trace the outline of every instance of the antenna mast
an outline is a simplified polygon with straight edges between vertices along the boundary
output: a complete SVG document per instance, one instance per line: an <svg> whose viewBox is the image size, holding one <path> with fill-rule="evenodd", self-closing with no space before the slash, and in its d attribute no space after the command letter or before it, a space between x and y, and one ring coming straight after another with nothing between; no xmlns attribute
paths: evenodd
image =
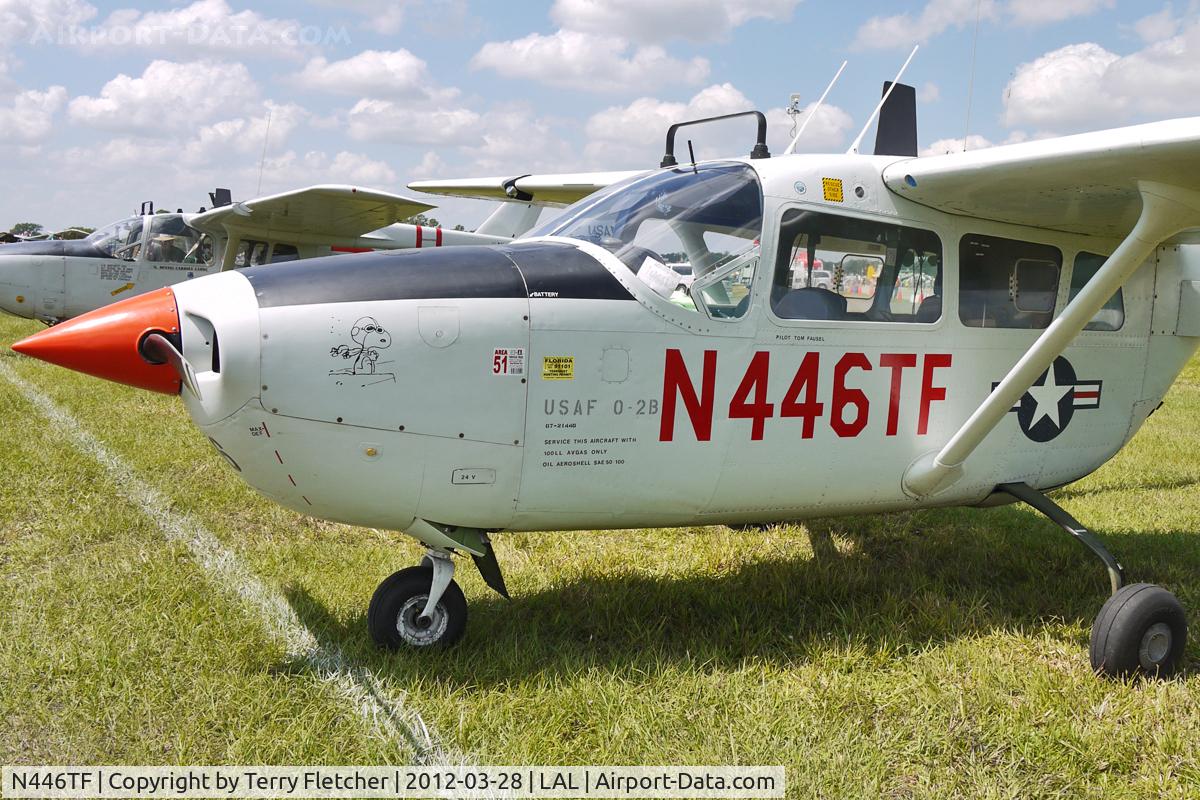
<svg viewBox="0 0 1200 800"><path fill-rule="evenodd" d="M264 144L262 154L260 161L260 169L258 179L258 183L256 195L261 195L261 190L263 174L265 166L265 159L267 152L269 141L269 137L272 115L272 109L268 108L268 113L264 137Z"/></svg>
<svg viewBox="0 0 1200 800"><path fill-rule="evenodd" d="M915 45L913 49L894 79L891 84L888 90L883 96L868 119L866 123L848 150L847 154L858 154L860 145L862 140L870 126L874 122L896 85L900 80L913 58L919 49L919 45Z"/></svg>
<svg viewBox="0 0 1200 800"><path fill-rule="evenodd" d="M817 114L827 96L837 82L841 75L847 65L848 61L844 60L835 75L822 94L813 108L804 121L788 146L784 152L784 155L792 154L800 138L808 125Z"/></svg>

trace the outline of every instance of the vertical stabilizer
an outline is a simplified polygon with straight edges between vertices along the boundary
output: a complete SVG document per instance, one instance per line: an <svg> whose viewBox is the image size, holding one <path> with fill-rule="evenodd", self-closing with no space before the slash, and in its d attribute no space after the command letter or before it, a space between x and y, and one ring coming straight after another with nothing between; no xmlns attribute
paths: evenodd
<svg viewBox="0 0 1200 800"><path fill-rule="evenodd" d="M533 204L525 204L509 202L505 202L477 228L476 233L514 238L522 235L529 231L537 222L541 212L541 207Z"/></svg>

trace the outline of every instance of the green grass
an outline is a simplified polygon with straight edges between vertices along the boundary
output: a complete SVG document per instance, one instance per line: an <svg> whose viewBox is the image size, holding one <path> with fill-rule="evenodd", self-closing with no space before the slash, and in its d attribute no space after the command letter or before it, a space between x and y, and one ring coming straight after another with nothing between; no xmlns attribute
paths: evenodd
<svg viewBox="0 0 1200 800"><path fill-rule="evenodd" d="M365 632L365 605L379 579L417 559L420 550L401 535L332 524L292 513L257 496L229 471L190 423L177 400L106 383L12 355L6 344L38 326L0 317L1 361L40 388L186 513L199 520L285 596L305 624L422 714L445 744L481 763L711 763L784 764L794 797L1185 797L1200 794L1200 650L1190 645L1186 674L1172 682L1110 682L1092 676L1085 655L1090 624L1108 589L1100 563L1046 520L1019 507L949 510L823 521L747 534L719 528L498 536L497 548L514 601L495 597L470 568L458 572L472 609L467 638L450 652L385 654L372 647ZM385 763L414 758L407 745L379 737L331 684L285 653L248 609L208 580L183 546L169 543L94 463L82 455L5 380L0 384L0 763ZM1194 612L1200 609L1200 366L1194 362L1135 441L1098 473L1058 493L1068 510L1098 531L1136 579L1165 584Z"/></svg>

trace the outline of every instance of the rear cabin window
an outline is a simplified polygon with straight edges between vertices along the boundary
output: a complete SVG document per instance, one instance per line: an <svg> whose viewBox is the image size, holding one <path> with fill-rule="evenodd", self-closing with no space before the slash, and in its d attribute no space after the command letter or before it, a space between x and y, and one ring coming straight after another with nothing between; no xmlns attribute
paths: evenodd
<svg viewBox="0 0 1200 800"><path fill-rule="evenodd" d="M288 244L277 243L273 245L271 263L279 263L297 260L299 256L298 249L295 245Z"/></svg>
<svg viewBox="0 0 1200 800"><path fill-rule="evenodd" d="M1085 327L1085 330L1098 331L1118 331L1124 324L1123 290L1119 288ZM1075 258L1071 276L1070 299L1074 299L1079 292L1094 276L1107 259L1107 256L1081 252Z"/></svg>
<svg viewBox="0 0 1200 800"><path fill-rule="evenodd" d="M960 282L959 315L963 324L970 327L1042 329L1048 326L1053 316L1059 285L1062 263L1062 252L1053 246L969 233L962 238L960 245Z"/></svg>
<svg viewBox="0 0 1200 800"><path fill-rule="evenodd" d="M935 323L941 316L942 244L932 231L799 209L790 209L783 214L771 298L772 310L781 319L835 320L920 323Z"/></svg>

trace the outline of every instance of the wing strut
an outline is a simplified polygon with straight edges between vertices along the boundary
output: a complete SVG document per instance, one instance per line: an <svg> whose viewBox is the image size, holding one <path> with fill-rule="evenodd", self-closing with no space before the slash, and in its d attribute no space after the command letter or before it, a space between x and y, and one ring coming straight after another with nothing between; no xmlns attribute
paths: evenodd
<svg viewBox="0 0 1200 800"><path fill-rule="evenodd" d="M907 470L902 480L903 489L913 497L924 497L948 488L961 477L964 462L1037 379L1070 344L1105 303L1131 276L1160 243L1183 230L1200 225L1200 193L1160 183L1138 181L1142 210L1135 226L1101 268L1034 343L994 390L940 451L920 457Z"/></svg>

